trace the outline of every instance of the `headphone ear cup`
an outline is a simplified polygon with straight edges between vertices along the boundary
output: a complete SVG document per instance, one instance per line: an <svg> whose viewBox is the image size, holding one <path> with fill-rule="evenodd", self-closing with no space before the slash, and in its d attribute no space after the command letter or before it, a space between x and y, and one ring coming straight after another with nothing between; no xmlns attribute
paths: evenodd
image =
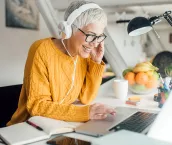
<svg viewBox="0 0 172 145"><path fill-rule="evenodd" d="M68 22L65 21L63 21L59 23L58 26L60 39L67 39L71 37L72 31L71 26L66 23Z"/></svg>
<svg viewBox="0 0 172 145"><path fill-rule="evenodd" d="M64 39L66 39L70 38L72 34L72 30L71 25L66 25L65 29L66 27L65 32L66 32L65 35L66 33L66 38Z"/></svg>

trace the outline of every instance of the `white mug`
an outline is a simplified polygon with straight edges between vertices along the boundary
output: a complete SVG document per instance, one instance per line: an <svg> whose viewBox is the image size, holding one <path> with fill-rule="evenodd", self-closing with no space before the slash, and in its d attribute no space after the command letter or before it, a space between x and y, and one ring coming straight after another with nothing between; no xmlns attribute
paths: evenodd
<svg viewBox="0 0 172 145"><path fill-rule="evenodd" d="M116 98L121 100L124 101L127 99L128 91L128 81L123 79L114 79L113 86L114 94Z"/></svg>

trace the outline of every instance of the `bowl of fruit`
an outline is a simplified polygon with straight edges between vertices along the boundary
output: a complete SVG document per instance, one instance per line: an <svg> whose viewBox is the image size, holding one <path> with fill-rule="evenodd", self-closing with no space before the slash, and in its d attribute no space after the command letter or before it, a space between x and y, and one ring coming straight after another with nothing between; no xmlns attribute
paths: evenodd
<svg viewBox="0 0 172 145"><path fill-rule="evenodd" d="M133 68L128 68L123 71L123 75L124 79L128 80L129 86L129 91L130 89L133 93L140 94L147 94L152 92L156 90L159 85L159 74L157 73L158 69L158 68L152 65L152 63L148 62L141 62L143 63L139 63Z"/></svg>

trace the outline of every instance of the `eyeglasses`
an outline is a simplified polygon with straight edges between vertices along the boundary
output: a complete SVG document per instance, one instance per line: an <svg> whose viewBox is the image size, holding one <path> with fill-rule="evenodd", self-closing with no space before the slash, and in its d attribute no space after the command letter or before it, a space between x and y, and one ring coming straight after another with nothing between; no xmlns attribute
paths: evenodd
<svg viewBox="0 0 172 145"><path fill-rule="evenodd" d="M90 34L86 34L85 32L78 28L86 37L85 41L88 42L92 42L96 40L97 38L97 42L100 43L104 40L105 40L105 39L107 36L105 34L98 36Z"/></svg>

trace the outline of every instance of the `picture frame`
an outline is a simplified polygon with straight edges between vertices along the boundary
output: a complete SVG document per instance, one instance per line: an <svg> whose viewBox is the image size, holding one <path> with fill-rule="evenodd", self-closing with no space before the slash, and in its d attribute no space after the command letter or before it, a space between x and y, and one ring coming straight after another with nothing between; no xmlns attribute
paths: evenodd
<svg viewBox="0 0 172 145"><path fill-rule="evenodd" d="M20 28L27 29L38 30L39 28L39 15L38 10L35 3L35 0L6 0L6 19L6 27Z"/></svg>

